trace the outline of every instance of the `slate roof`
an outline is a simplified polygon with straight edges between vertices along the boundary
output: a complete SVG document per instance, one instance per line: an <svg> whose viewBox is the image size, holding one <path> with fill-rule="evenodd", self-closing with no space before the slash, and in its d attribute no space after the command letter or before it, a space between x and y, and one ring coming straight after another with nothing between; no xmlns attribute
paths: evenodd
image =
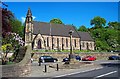
<svg viewBox="0 0 120 79"><path fill-rule="evenodd" d="M82 32L78 31L79 36L80 34L81 40L82 41L94 41L91 36L88 32Z"/></svg>
<svg viewBox="0 0 120 79"><path fill-rule="evenodd" d="M70 25L58 24L51 23L41 22L33 21L33 28L34 26L33 31L34 34L39 34L39 33L43 35L59 36L64 36L69 37L70 36L69 33L70 30L74 31L72 35L74 37L81 38L82 42L83 40L86 41L93 41L93 40L88 32L79 32L75 30L75 28Z"/></svg>
<svg viewBox="0 0 120 79"><path fill-rule="evenodd" d="M46 35L59 36L65 36L69 37L69 32L70 30L75 31L73 33L73 37L78 37L79 39L79 36L75 30L74 27L70 26L71 25L57 24L52 23L38 22L34 21L33 24L34 29L33 27L33 33L36 34L40 33L41 34Z"/></svg>

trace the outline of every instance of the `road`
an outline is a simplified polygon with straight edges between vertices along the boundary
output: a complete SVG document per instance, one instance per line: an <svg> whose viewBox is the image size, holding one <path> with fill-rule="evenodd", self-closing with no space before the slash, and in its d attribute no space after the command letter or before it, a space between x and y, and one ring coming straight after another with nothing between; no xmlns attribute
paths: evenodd
<svg viewBox="0 0 120 79"><path fill-rule="evenodd" d="M41 72L41 76L45 76L44 75L49 78L42 77L42 79L75 79L73 78L78 79L120 79L120 78L118 78L120 75L120 61L110 60L98 60L96 61L87 61L89 62L93 62L95 64L101 64L102 66L102 68L99 68L95 70L89 69L87 70L89 71L86 70L73 72L65 74L61 74L61 76L59 73L60 71L56 73L54 70L52 70L48 69L48 73L45 73ZM39 63L35 62L32 64L33 70L33 75L39 77L40 75L40 70L43 70L44 69L44 65L42 69L42 66L38 66L38 64ZM84 62L82 61L81 61L79 62ZM46 64L51 64L49 63L48 63Z"/></svg>
<svg viewBox="0 0 120 79"><path fill-rule="evenodd" d="M120 79L120 61L107 61L109 60L102 62L104 61L97 61L93 63L99 63L104 67L100 69L99 69L86 72L81 73L77 72L63 75L58 76L53 79L66 79L67 76L67 79L75 79L73 78L78 79Z"/></svg>

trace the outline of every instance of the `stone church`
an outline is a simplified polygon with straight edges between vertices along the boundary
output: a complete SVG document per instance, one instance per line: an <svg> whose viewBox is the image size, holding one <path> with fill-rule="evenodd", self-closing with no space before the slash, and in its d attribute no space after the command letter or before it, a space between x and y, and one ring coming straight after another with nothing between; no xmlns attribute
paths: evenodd
<svg viewBox="0 0 120 79"><path fill-rule="evenodd" d="M32 46L33 50L43 49L52 50L69 50L70 48L70 36L69 32L72 30L73 31L72 36L72 46L73 50L94 50L95 46L95 44L94 40L93 40L88 32L81 32L77 31L74 27L70 25L58 24L51 23L41 22L33 21L32 14L31 10L29 8L26 16L25 25L25 45L31 44L30 45Z"/></svg>

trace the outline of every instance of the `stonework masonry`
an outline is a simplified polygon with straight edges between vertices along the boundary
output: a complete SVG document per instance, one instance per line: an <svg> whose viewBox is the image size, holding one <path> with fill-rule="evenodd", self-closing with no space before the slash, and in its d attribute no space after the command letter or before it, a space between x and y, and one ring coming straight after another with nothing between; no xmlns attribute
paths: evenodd
<svg viewBox="0 0 120 79"><path fill-rule="evenodd" d="M52 49L59 49L57 48L61 49L59 50L70 49L70 38L69 37L55 36L51 36L43 35L37 34L39 35L35 38L34 43L34 49L37 49L38 47L38 41L41 40L41 48ZM73 45L73 49L75 49L79 50L80 49L80 45L79 41L80 43L80 38L73 38L72 40L73 44L71 45ZM68 41L66 44L66 39ZM75 39L76 41L76 46L75 43ZM32 36L35 37L35 35ZM67 44L68 42L68 46ZM48 39L50 40L47 40ZM58 44L58 42L59 42L59 43Z"/></svg>
<svg viewBox="0 0 120 79"><path fill-rule="evenodd" d="M75 55L79 55L81 58L87 56L94 56L98 59L96 60L103 60L101 59L105 60L108 60L108 57L114 55L118 55L118 53L104 52L103 53L91 52L87 53L89 52L85 53L80 53L78 54L74 53ZM57 58L58 58L59 61L58 62L60 61L60 63L63 59L64 58L68 57L69 53L70 52L66 53L68 52L64 53L62 52L58 52L54 53L56 52L52 53L46 52L41 53L37 52L39 53L35 53L33 57L35 61L36 59L38 62L38 58L41 56L48 55L46 56L51 56Z"/></svg>
<svg viewBox="0 0 120 79"><path fill-rule="evenodd" d="M74 31L72 35L72 46L74 50L94 50L95 48L94 40L91 37L89 33L85 32L77 32L75 28L73 26L61 24L54 24L50 23L38 22L32 20L32 14L30 9L28 9L28 12L26 17L25 26L25 44L26 46L31 43L28 42L32 42L31 45L35 50L38 49L56 50L69 50L70 48L70 33L69 35L70 30Z"/></svg>

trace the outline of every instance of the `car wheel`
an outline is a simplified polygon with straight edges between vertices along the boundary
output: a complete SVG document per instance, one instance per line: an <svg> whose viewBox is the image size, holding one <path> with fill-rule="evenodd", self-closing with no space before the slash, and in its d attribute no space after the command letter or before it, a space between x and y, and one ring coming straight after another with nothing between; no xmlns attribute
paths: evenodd
<svg viewBox="0 0 120 79"><path fill-rule="evenodd" d="M56 60L53 61L56 62Z"/></svg>

